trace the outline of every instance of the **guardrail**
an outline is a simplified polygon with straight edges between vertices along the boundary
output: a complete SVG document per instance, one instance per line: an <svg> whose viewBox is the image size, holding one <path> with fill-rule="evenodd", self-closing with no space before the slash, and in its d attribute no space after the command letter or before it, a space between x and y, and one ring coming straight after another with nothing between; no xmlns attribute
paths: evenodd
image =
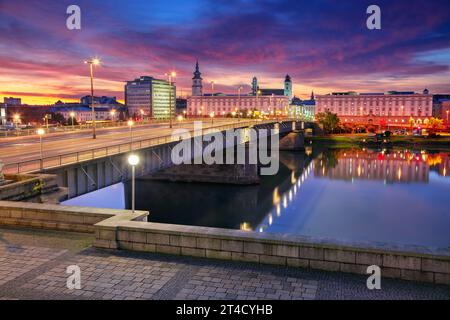
<svg viewBox="0 0 450 320"><path fill-rule="evenodd" d="M62 133L73 132L71 133L79 132L83 130L92 130L92 123L85 123L73 125L70 125L70 120L68 125L62 126L51 124L47 126L42 126L46 133L46 134L53 133ZM0 130L0 138L16 137L31 136L36 135L37 126L32 128L11 128L3 130ZM117 128L124 127L128 126L127 121L99 122L99 120L96 124L96 129L111 128ZM135 124L136 126L142 125L168 123L170 119L145 119L140 121L136 121ZM209 118L187 118L184 120L191 121L201 121ZM175 124L179 121L173 120Z"/></svg>
<svg viewBox="0 0 450 320"><path fill-rule="evenodd" d="M3 172L9 174L17 174L34 172L59 167L66 165L74 164L123 153L164 144L177 141L170 135L126 142L116 145L90 149L76 152L63 154L54 156L14 163L5 164L3 168ZM211 127L203 129L209 133L251 126L257 124L266 124L280 121L274 120L265 120L261 121L255 120L250 121L241 121L236 123ZM194 137L194 130L189 130L190 134ZM287 119L282 120L287 122Z"/></svg>

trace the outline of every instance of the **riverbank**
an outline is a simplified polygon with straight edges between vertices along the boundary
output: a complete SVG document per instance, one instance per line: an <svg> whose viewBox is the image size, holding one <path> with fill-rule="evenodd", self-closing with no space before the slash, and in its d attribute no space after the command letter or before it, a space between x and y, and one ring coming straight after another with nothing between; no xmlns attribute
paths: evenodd
<svg viewBox="0 0 450 320"><path fill-rule="evenodd" d="M422 147L434 150L450 150L450 136L445 136L436 138L432 138L412 136L391 136L389 144L381 144L381 146L396 147L418 148ZM305 145L311 144L314 145L322 145L331 148L348 148L368 145L364 142L367 138L367 134L354 134L350 135L334 135L311 137L305 139Z"/></svg>

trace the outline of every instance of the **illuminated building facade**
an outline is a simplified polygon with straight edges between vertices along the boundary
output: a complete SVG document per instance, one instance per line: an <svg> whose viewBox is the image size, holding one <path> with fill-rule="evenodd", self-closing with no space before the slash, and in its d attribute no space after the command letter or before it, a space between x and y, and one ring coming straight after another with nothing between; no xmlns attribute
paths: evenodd
<svg viewBox="0 0 450 320"><path fill-rule="evenodd" d="M156 79L148 76L143 76L132 81L128 81L125 87L125 103L128 108L129 115L134 117L143 116L162 119L167 118L175 113L176 101L176 87L165 80Z"/></svg>
<svg viewBox="0 0 450 320"><path fill-rule="evenodd" d="M6 104L1 104L0 102L0 125L5 125L6 123L7 117L6 106L7 108Z"/></svg>
<svg viewBox="0 0 450 320"><path fill-rule="evenodd" d="M433 96L428 93L425 89L423 94L417 94L413 92L402 92L374 93L363 93L359 94L355 92L334 93L326 95L320 95L316 96L316 103L315 114L328 111L337 114L343 123L366 124L393 126L402 126L419 125L426 124L432 115L433 107Z"/></svg>

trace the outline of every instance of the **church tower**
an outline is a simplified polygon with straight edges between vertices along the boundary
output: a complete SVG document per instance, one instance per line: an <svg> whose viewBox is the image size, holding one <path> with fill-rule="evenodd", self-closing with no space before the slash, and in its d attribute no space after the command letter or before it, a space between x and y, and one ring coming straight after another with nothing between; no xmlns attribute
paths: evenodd
<svg viewBox="0 0 450 320"><path fill-rule="evenodd" d="M256 77L253 77L252 82L252 95L256 95L256 94L258 90L258 82Z"/></svg>
<svg viewBox="0 0 450 320"><path fill-rule="evenodd" d="M192 96L202 96L203 94L203 90L201 74L199 70L199 68L198 59L196 63L196 68L193 74L195 76L191 79L193 80L192 89Z"/></svg>
<svg viewBox="0 0 450 320"><path fill-rule="evenodd" d="M285 81L284 84L284 95L288 97L289 98L289 102L293 101L292 100L293 95L292 94L292 83L291 79L289 75L286 75Z"/></svg>

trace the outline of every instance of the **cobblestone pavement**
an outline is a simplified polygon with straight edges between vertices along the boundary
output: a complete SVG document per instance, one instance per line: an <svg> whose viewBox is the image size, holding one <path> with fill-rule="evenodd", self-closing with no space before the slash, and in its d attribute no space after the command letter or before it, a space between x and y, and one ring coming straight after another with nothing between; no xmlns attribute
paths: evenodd
<svg viewBox="0 0 450 320"><path fill-rule="evenodd" d="M284 299L288 300L319 299L450 299L450 287L388 279L382 279L382 290L371 291L366 288L366 277L339 273L313 271L294 268L278 267L152 254L143 254L121 251L98 250L87 246L90 241L90 236L52 232L0 229L0 298L5 299ZM81 270L81 290L71 290L66 287L67 276L66 269L68 265L78 265Z"/></svg>

